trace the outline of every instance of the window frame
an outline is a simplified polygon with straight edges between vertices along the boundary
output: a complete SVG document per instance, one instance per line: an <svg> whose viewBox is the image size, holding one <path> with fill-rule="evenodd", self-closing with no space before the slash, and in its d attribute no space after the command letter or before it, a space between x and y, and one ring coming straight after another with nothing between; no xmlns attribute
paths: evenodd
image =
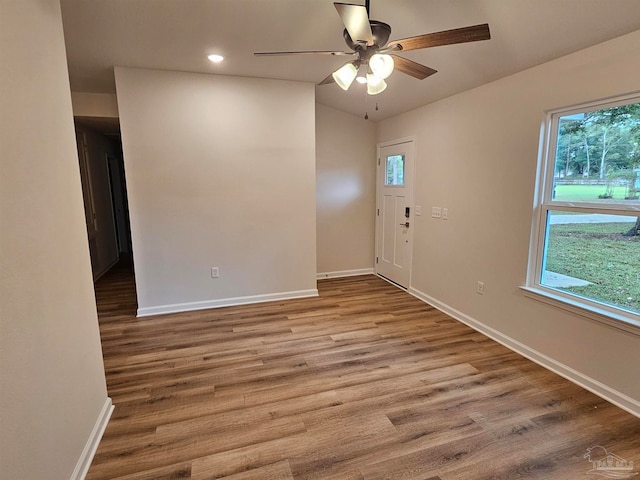
<svg viewBox="0 0 640 480"><path fill-rule="evenodd" d="M598 213L640 216L640 204L559 201L554 199L552 194L553 190L559 123L561 117L611 108L624 105L640 103L640 92L594 101L573 106L555 109L546 112L541 126L537 172L526 283L521 289L526 296L632 333L640 336L640 314L623 308L609 305L582 296L546 286L541 283L545 256L545 248L547 241L548 216L550 211L558 211L584 213Z"/></svg>

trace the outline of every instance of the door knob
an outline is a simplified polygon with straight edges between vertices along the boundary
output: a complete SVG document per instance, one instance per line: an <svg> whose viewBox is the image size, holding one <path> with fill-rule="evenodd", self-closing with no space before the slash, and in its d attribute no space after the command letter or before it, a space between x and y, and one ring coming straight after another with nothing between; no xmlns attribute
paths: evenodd
<svg viewBox="0 0 640 480"><path fill-rule="evenodd" d="M410 224L408 221L404 223L402 223L399 225L406 227L404 228L409 228Z"/></svg>

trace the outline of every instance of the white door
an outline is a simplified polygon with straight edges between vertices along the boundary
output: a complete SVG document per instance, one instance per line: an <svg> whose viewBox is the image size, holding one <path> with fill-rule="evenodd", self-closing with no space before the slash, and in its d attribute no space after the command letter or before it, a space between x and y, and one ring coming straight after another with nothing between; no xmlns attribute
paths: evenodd
<svg viewBox="0 0 640 480"><path fill-rule="evenodd" d="M414 170L413 147L413 141L379 146L378 153L376 239L376 272L382 276L405 288L409 287L412 247L412 237L414 212L413 211L413 174Z"/></svg>

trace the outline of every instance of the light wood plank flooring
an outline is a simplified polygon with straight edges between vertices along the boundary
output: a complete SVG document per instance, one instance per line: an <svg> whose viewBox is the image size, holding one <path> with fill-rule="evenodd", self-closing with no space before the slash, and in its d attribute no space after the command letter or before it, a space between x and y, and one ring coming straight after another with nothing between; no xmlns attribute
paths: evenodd
<svg viewBox="0 0 640 480"><path fill-rule="evenodd" d="M136 319L133 280L126 270L118 267L98 283L96 291L109 394L116 407L87 478L92 479L220 479L236 480L317 479L335 480L586 479L592 466L583 456L588 448L598 444L640 466L640 420L510 351L375 276L367 276L319 281L320 297Z"/></svg>

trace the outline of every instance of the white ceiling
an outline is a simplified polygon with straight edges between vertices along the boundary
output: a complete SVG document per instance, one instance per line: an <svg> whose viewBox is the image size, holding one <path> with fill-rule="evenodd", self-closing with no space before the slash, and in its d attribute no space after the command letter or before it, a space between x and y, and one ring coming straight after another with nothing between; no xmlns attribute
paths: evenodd
<svg viewBox="0 0 640 480"><path fill-rule="evenodd" d="M295 56L260 58L251 55L256 51L293 50L346 50L342 35L343 26L331 0L61 0L71 86L75 92L115 93L113 65L303 81L317 83L351 57ZM371 18L391 24L392 40L443 30L489 22L492 40L406 52L404 56L438 70L438 74L421 81L396 71L387 81L388 89L377 97L366 96L365 87L354 83L347 93L334 84L316 87L317 102L362 117L367 110L371 120L383 119L618 36L640 29L640 0L371 0ZM209 53L220 53L227 58L222 64L214 65L205 58Z"/></svg>

